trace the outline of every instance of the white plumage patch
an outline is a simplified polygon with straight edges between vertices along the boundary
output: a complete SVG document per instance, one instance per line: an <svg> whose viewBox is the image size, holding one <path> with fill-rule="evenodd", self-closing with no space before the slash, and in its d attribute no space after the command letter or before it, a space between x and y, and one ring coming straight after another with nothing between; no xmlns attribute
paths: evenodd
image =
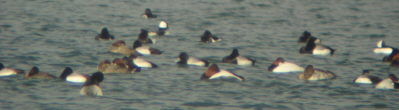
<svg viewBox="0 0 399 110"><path fill-rule="evenodd" d="M66 79L66 81L71 82L83 83L86 82L87 78L83 75L79 73L73 73L69 75L68 75Z"/></svg>
<svg viewBox="0 0 399 110"><path fill-rule="evenodd" d="M85 86L80 90L80 94L83 95L99 96L103 96L102 89L97 85L88 85L90 86Z"/></svg>
<svg viewBox="0 0 399 110"><path fill-rule="evenodd" d="M2 68L4 69L0 70L0 76L8 76L17 74L15 70L7 68Z"/></svg>
<svg viewBox="0 0 399 110"><path fill-rule="evenodd" d="M152 66L152 64L144 59L140 58L137 58L133 59L134 64L140 67L144 67L151 68Z"/></svg>
<svg viewBox="0 0 399 110"><path fill-rule="evenodd" d="M355 83L368 84L372 84L372 82L369 77L363 75L359 76L357 79L356 77Z"/></svg>
<svg viewBox="0 0 399 110"><path fill-rule="evenodd" d="M304 68L293 63L287 62L283 62L285 63L279 63L279 65L275 68L274 68L272 72L278 73L282 73L295 72L304 72L305 69Z"/></svg>
<svg viewBox="0 0 399 110"><path fill-rule="evenodd" d="M209 79L214 79L224 77L234 77L241 81L244 79L242 79L239 77L238 77L232 73L226 70L220 69L220 72L217 73L211 76Z"/></svg>
<svg viewBox="0 0 399 110"><path fill-rule="evenodd" d="M165 21L161 21L159 24L159 28L168 28L168 26L166 22Z"/></svg>
<svg viewBox="0 0 399 110"><path fill-rule="evenodd" d="M252 65L252 61L247 58L243 56L239 55L236 59L237 59L237 64L240 65Z"/></svg>
<svg viewBox="0 0 399 110"><path fill-rule="evenodd" d="M326 46L320 45L316 45L316 46L313 51L313 55L328 55L332 52L331 51L330 49L325 47Z"/></svg>
<svg viewBox="0 0 399 110"><path fill-rule="evenodd" d="M394 85L393 81L389 78L388 78L386 79L385 79L380 82L376 85L376 89L394 89Z"/></svg>
<svg viewBox="0 0 399 110"><path fill-rule="evenodd" d="M136 51L143 55L150 55L151 53L149 49L151 47L145 46L141 46L143 47L139 47L135 49Z"/></svg>
<svg viewBox="0 0 399 110"><path fill-rule="evenodd" d="M197 58L193 57L189 57L187 61L187 64L190 65L202 66L206 65L204 64L206 63Z"/></svg>
<svg viewBox="0 0 399 110"><path fill-rule="evenodd" d="M376 48L372 51L374 51L374 53L381 54L391 54L393 49L391 48Z"/></svg>

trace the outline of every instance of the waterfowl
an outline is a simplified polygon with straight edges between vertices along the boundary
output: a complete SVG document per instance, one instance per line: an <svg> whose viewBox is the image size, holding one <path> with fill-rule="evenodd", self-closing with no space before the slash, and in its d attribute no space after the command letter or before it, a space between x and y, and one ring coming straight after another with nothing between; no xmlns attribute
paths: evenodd
<svg viewBox="0 0 399 110"><path fill-rule="evenodd" d="M222 60L223 63L231 63L239 65L254 65L256 61L256 60L251 59L243 56L239 54L238 50L237 49L233 49L232 53L228 56L224 57Z"/></svg>
<svg viewBox="0 0 399 110"><path fill-rule="evenodd" d="M60 78L63 80L70 82L82 83L86 82L86 81L88 77L87 75L84 75L80 73L74 72L73 71L70 67L66 67L62 73L61 72Z"/></svg>
<svg viewBox="0 0 399 110"><path fill-rule="evenodd" d="M157 35L160 36L167 35L170 33L166 30L168 30L168 24L164 21L162 21L159 23L158 32L149 32L148 35L151 36Z"/></svg>
<svg viewBox="0 0 399 110"><path fill-rule="evenodd" d="M134 53L132 54L137 54L135 50L132 48L126 45L126 44L123 40L120 40L116 41L112 44L110 49L108 49L112 52L126 54L128 55Z"/></svg>
<svg viewBox="0 0 399 110"><path fill-rule="evenodd" d="M200 79L202 80L209 79L209 80L214 79L228 77L233 77L238 79L239 80L244 82L244 77L240 76L223 69L219 69L219 68L216 64L212 64L206 71L207 72L203 73Z"/></svg>
<svg viewBox="0 0 399 110"><path fill-rule="evenodd" d="M327 54L333 55L335 51L335 50L327 46L326 46L319 44L314 43L318 41L315 41L319 39L314 38L310 38L309 41L308 41L306 46L301 48L300 51L301 54L308 53L308 54L319 55L329 55Z"/></svg>
<svg viewBox="0 0 399 110"><path fill-rule="evenodd" d="M152 14L151 10L148 8L144 11L146 12L140 16L142 17L147 18L157 18L157 15Z"/></svg>
<svg viewBox="0 0 399 110"><path fill-rule="evenodd" d="M33 67L28 74L26 74L25 78L50 78L52 79L57 78L53 75L51 75L47 73L39 71L38 67Z"/></svg>
<svg viewBox="0 0 399 110"><path fill-rule="evenodd" d="M320 70L318 69L314 69L312 65L308 65L305 70L304 73L299 74L298 78L304 80L321 80L332 79L336 78L336 75L333 73L329 71Z"/></svg>
<svg viewBox="0 0 399 110"><path fill-rule="evenodd" d="M140 58L136 55L132 54L128 57L130 58L123 58L131 61L133 61L134 65L135 65L142 68L155 68L159 67L155 64L151 62L144 60L146 59Z"/></svg>
<svg viewBox="0 0 399 110"><path fill-rule="evenodd" d="M381 81L376 85L376 89L399 89L398 79L394 74L390 74L389 77Z"/></svg>
<svg viewBox="0 0 399 110"><path fill-rule="evenodd" d="M209 62L205 60L189 56L188 55L187 53L183 52L182 51L179 55L179 57L177 61L177 64L192 65L199 66L203 66L207 67L209 64Z"/></svg>
<svg viewBox="0 0 399 110"><path fill-rule="evenodd" d="M393 60L390 65L392 67L399 67L399 57L395 57L397 58Z"/></svg>
<svg viewBox="0 0 399 110"><path fill-rule="evenodd" d="M104 79L104 74L100 72L95 72L97 73L93 73L91 77L87 79L83 85L80 91L81 96L82 95L95 96L103 96L103 93L101 87L100 88L99 83L103 81Z"/></svg>
<svg viewBox="0 0 399 110"><path fill-rule="evenodd" d="M202 36L201 37L201 42L206 43L211 43L222 40L222 38L217 38L219 37L214 36L209 32L211 31L206 30Z"/></svg>
<svg viewBox="0 0 399 110"><path fill-rule="evenodd" d="M381 40L377 42L377 48L374 49L373 52L379 54L377 53L386 54L391 54L394 48L395 49L397 50L397 49L390 46L385 45L385 42L382 40Z"/></svg>
<svg viewBox="0 0 399 110"><path fill-rule="evenodd" d="M95 38L95 40L114 40L114 36L109 34L108 29L105 27L104 27L101 32L101 34L97 35Z"/></svg>
<svg viewBox="0 0 399 110"><path fill-rule="evenodd" d="M271 65L271 66L268 67L268 71L270 71L276 73L280 73L297 72L303 72L305 69L302 67L293 63L287 62L281 57L277 58Z"/></svg>
<svg viewBox="0 0 399 110"><path fill-rule="evenodd" d="M307 31L304 31L302 35L300 37L298 41L300 43L307 43L310 38L316 38L312 36L311 37L311 33ZM316 40L319 41L321 40ZM314 42L317 43L319 42Z"/></svg>
<svg viewBox="0 0 399 110"><path fill-rule="evenodd" d="M24 72L24 70L9 68L4 67L4 66L1 62L0 64L0 77L3 76L9 76L19 74L23 74Z"/></svg>
<svg viewBox="0 0 399 110"><path fill-rule="evenodd" d="M390 55L386 56L383 58L383 62L391 62L395 59L399 59L399 50L395 48L392 48L392 53Z"/></svg>
<svg viewBox="0 0 399 110"><path fill-rule="evenodd" d="M109 60L105 60L101 62L98 66L98 71L105 73L103 74L110 73L128 73L139 72L140 70L140 68L135 66L136 65L130 64L126 64L122 59L116 58L112 61L112 64Z"/></svg>
<svg viewBox="0 0 399 110"><path fill-rule="evenodd" d="M155 44L156 40L157 39L148 37L148 33L149 33L147 30L141 29L141 32L138 36L138 41L141 41L139 42L144 43Z"/></svg>
<svg viewBox="0 0 399 110"><path fill-rule="evenodd" d="M378 77L377 76L373 76L369 75L369 70L363 70L363 74L354 79L355 84L356 83L367 84L376 84L382 80Z"/></svg>
<svg viewBox="0 0 399 110"><path fill-rule="evenodd" d="M143 55L159 55L163 52L157 49L146 46L142 46L142 43L140 41L136 40L133 44L133 49L135 49L138 54Z"/></svg>

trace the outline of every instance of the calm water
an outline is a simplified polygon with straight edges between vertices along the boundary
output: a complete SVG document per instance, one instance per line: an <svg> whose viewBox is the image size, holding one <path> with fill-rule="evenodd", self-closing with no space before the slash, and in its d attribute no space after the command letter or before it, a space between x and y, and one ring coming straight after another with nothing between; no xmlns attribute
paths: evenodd
<svg viewBox="0 0 399 110"><path fill-rule="evenodd" d="M165 51L161 56L145 56L144 58L159 65L159 69L144 69L141 73L127 74L107 74L104 81L100 84L104 93L104 97L88 97L79 95L81 84L73 84L58 80L46 80L24 79L22 75L0 78L0 109L350 109L379 108L398 109L399 91L395 90L377 90L371 85L360 85L352 83L353 79L362 73L362 69L373 69L372 74L385 78L392 73L398 75L398 68L390 68L388 63L381 62L384 55L373 54L372 50L378 40L385 40L388 45L399 47L399 9L397 0L371 1L346 0L328 1L304 0L293 1L289 0L239 0L195 1L165 0L161 1L143 0L48 0L2 0L0 4L0 61L7 67L19 68L29 71L32 66L38 66L40 70L59 76L65 67L72 67L74 71L86 74L90 74L96 71L98 63L106 59L123 58L122 54L107 52L113 41L95 41L94 38L103 27L107 27L116 40L125 40L129 46L136 40L141 28L155 31L159 22L164 19L170 25L170 35L163 37L156 37L157 43L149 46ZM229 70L246 78L246 82L233 81L199 81L200 75L208 68L200 67L178 67L173 63L181 51L186 51L189 55L207 59L218 64L220 68ZM304 66L311 64L316 68L332 71L338 75L338 79L323 81L304 81L296 79L298 74L277 75L267 71L267 67L278 57L283 57L288 61ZM337 50L333 56L316 56L299 54L299 48L306 44L297 44L298 38L304 30L310 31L312 35L321 39L323 44L331 47ZM229 64L220 64L222 57L229 55L233 48L238 48L241 54L257 60L256 65L248 67ZM224 39L220 42L207 44L199 44L200 36L205 30L209 30L215 35ZM139 18L146 8L151 8L154 14L158 15L158 19L149 19Z"/></svg>

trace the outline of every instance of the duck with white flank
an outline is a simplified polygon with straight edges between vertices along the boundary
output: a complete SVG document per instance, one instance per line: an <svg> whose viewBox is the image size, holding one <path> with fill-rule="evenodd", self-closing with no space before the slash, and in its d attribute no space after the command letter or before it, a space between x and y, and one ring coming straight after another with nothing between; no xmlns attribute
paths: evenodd
<svg viewBox="0 0 399 110"><path fill-rule="evenodd" d="M138 36L138 41L139 41L144 44L145 43L151 44L155 44L156 40L155 38L150 38L148 35L149 32L147 30L141 29L141 32Z"/></svg>
<svg viewBox="0 0 399 110"><path fill-rule="evenodd" d="M376 89L399 89L399 86L398 79L394 74L390 74L389 77L381 81L376 85Z"/></svg>
<svg viewBox="0 0 399 110"><path fill-rule="evenodd" d="M105 27L104 27L101 32L101 34L97 35L95 38L95 40L114 40L114 36L109 34L108 29Z"/></svg>
<svg viewBox="0 0 399 110"><path fill-rule="evenodd" d="M374 49L373 52L379 54L377 53L386 54L390 54L394 51L392 50L395 49L397 50L397 49L390 46L387 46L383 40L381 40L377 42L377 48Z"/></svg>
<svg viewBox="0 0 399 110"><path fill-rule="evenodd" d="M390 55L386 56L383 58L383 62L391 62L395 60L393 59L399 59L399 50L395 48L392 48L392 53Z"/></svg>
<svg viewBox="0 0 399 110"><path fill-rule="evenodd" d="M237 49L233 49L232 53L228 56L224 57L222 60L223 63L231 63L239 65L254 65L256 61L256 60L251 59L243 56L239 54Z"/></svg>
<svg viewBox="0 0 399 110"><path fill-rule="evenodd" d="M159 67L155 64L142 58L140 58L136 55L135 54L131 54L128 58L126 57L123 58L123 60L127 60L132 61L133 64L134 62L134 66L135 65L142 68L155 68Z"/></svg>
<svg viewBox="0 0 399 110"><path fill-rule="evenodd" d="M355 83L368 84L376 84L380 82L381 80L379 77L370 75L369 70L363 70L363 74L359 76L357 78L356 77L354 81Z"/></svg>
<svg viewBox="0 0 399 110"><path fill-rule="evenodd" d="M1 62L0 64L0 77L3 76L9 76L19 74L24 74L24 70L9 68L4 67L4 66Z"/></svg>
<svg viewBox="0 0 399 110"><path fill-rule="evenodd" d="M61 72L60 78L63 80L70 82L82 83L86 82L86 81L89 76L85 75L80 73L74 72L73 71L70 67L66 67L62 73Z"/></svg>
<svg viewBox="0 0 399 110"><path fill-rule="evenodd" d="M146 12L140 16L142 17L147 18L157 18L157 15L152 14L151 10L148 8L144 11Z"/></svg>
<svg viewBox="0 0 399 110"><path fill-rule="evenodd" d="M223 69L219 69L219 68L216 64L212 64L206 71L207 72L203 73L200 79L203 80L207 79L211 80L212 79L223 78L227 78L231 77L236 78L239 80L244 82L244 77L240 76L228 71Z"/></svg>
<svg viewBox="0 0 399 110"><path fill-rule="evenodd" d="M117 58L115 58L112 62L112 64L109 60L105 60L101 62L98 66L98 71L105 73L103 74L110 73L129 73L138 72L140 71L140 67L138 67L135 65L131 63L127 63L121 59Z"/></svg>
<svg viewBox="0 0 399 110"><path fill-rule="evenodd" d="M100 88L99 83L103 81L104 80L104 76L103 73L99 72L95 72L97 73L93 73L91 77L87 79L87 80L83 85L80 91L81 96L82 95L93 96L103 96L103 93L101 87Z"/></svg>
<svg viewBox="0 0 399 110"><path fill-rule="evenodd" d="M25 75L25 78L41 78L45 79L46 78L54 79L57 78L53 75L49 74L48 73L39 71L38 67L33 67L28 74Z"/></svg>
<svg viewBox="0 0 399 110"><path fill-rule="evenodd" d="M304 31L302 35L300 37L298 41L300 43L307 43L310 38L316 38L312 36L311 37L311 33L307 31ZM319 40L318 40L317 41L321 41ZM317 43L319 42L315 42Z"/></svg>
<svg viewBox="0 0 399 110"><path fill-rule="evenodd" d="M276 73L281 73L298 72L304 72L305 69L302 67L293 63L287 62L281 57L280 57L275 60L277 61L275 61L271 64L272 65L268 67L268 71L270 71Z"/></svg>
<svg viewBox="0 0 399 110"><path fill-rule="evenodd" d="M137 50L135 51L138 52L138 55L159 55L163 52L157 49L146 46L143 46L141 42L137 40L133 43L133 49Z"/></svg>
<svg viewBox="0 0 399 110"><path fill-rule="evenodd" d="M327 46L326 46L319 44L314 43L318 41L315 41L319 39L314 38L310 38L309 41L308 41L306 46L301 48L300 51L301 54L308 53L306 54L321 55L329 55L327 54L333 55L335 50Z"/></svg>
<svg viewBox="0 0 399 110"><path fill-rule="evenodd" d="M337 76L333 73L329 71L320 70L318 69L314 69L312 65L308 65L305 70L304 73L299 74L298 78L304 80L320 80L335 79L336 77Z"/></svg>
<svg viewBox="0 0 399 110"><path fill-rule="evenodd" d="M209 64L209 62L205 60L197 58L190 56L188 56L188 54L184 52L181 52L179 55L179 57L177 61L177 64L188 65L203 66L207 67Z"/></svg>
<svg viewBox="0 0 399 110"><path fill-rule="evenodd" d="M159 23L158 32L149 32L148 35L151 36L157 35L160 36L167 35L170 33L166 30L168 30L168 24L164 21L162 21Z"/></svg>
<svg viewBox="0 0 399 110"><path fill-rule="evenodd" d="M222 40L222 38L217 38L219 37L214 36L209 32L211 31L206 30L202 36L201 37L201 42L206 43L211 43L216 42Z"/></svg>
<svg viewBox="0 0 399 110"><path fill-rule="evenodd" d="M112 44L110 49L108 49L112 52L125 54L129 55L130 54L137 54L135 50L132 48L128 46L127 46L125 42L121 40L119 40L117 41Z"/></svg>

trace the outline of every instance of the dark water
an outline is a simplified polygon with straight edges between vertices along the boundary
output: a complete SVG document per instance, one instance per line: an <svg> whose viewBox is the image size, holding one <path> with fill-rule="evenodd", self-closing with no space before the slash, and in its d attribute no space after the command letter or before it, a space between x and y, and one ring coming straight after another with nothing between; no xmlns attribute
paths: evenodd
<svg viewBox="0 0 399 110"><path fill-rule="evenodd" d="M24 79L22 75L18 76L0 78L0 104L2 109L375 109L379 108L398 109L399 92L395 90L377 90L371 85L358 85L352 83L353 79L362 73L363 68L374 70L372 74L385 78L392 73L398 75L398 68L389 68L388 63L380 62L384 55L373 54L372 50L378 40L385 40L388 45L399 47L398 31L399 27L399 2L395 0L371 1L348 0L324 1L302 0L295 1L285 0L269 0L265 1L245 0L185 1L165 0L161 1L143 0L105 0L101 1L87 0L5 0L0 2L0 61L7 67L19 68L28 71L33 66L37 66L43 71L59 76L63 69L68 66L81 73L90 74L96 71L98 63L106 59L123 58L122 54L111 53L107 51L113 41L95 41L94 38L103 27L107 27L117 40L125 40L129 46L136 40L141 28L155 31L159 22L163 20L169 23L170 35L163 37L156 37L157 43L149 46L165 51L161 56L145 56L144 58L159 65L159 69L145 69L142 73L128 74L116 74L106 75L104 82L100 84L104 93L104 97L88 97L78 95L81 85L68 83L58 80L38 80ZM174 61L182 50L190 55L206 59L218 64L220 68L229 70L246 78L246 82L233 81L199 81L200 75L208 68L198 67L179 67L175 65ZM278 57L283 57L288 61L304 66L311 64L316 68L332 71L338 75L338 79L323 81L304 81L296 79L298 74L277 75L267 71L267 67ZM338 50L333 56L316 56L299 54L299 48L306 44L297 44L298 38L304 30L310 31L312 35L321 39L323 44ZM241 54L257 60L257 65L249 67L232 65L220 63L222 58L230 53L233 48L238 48ZM207 44L199 44L200 36L205 30L209 30L215 35L224 39L220 42ZM158 19L149 19L139 18L146 8L151 8L154 14L158 15Z"/></svg>

